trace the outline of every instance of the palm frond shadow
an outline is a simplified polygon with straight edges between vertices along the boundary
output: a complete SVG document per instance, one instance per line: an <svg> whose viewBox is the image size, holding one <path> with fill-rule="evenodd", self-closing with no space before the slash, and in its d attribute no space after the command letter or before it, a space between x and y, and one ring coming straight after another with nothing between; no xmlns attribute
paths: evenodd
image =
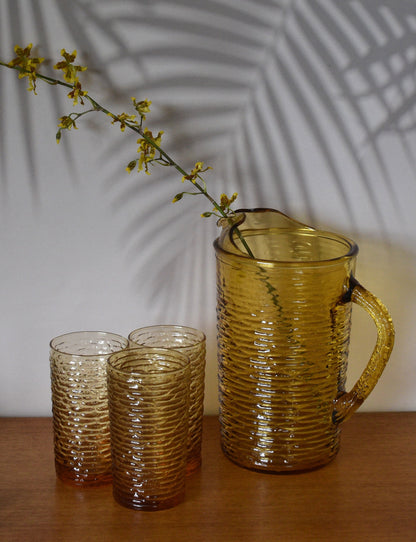
<svg viewBox="0 0 416 542"><path fill-rule="evenodd" d="M381 231L387 233L389 219L377 195L381 183L398 215L400 211L397 183L391 177L388 160L381 143L386 130L400 134L404 151L413 167L416 161L405 132L414 128L414 107L415 85L408 81L413 78L416 55L413 45L416 31L411 21L416 14L416 5L409 1L384 0L382 5L359 1L312 0L308 2L261 0L231 3L224 0L180 0L170 3L163 0L146 0L107 2L75 0L69 4L56 0L57 9L80 49L88 53L89 61L110 98L117 102L131 96L151 98L156 110L149 122L169 132L168 152L187 169L198 159L214 166L215 177L210 178L211 192L239 192L241 206L274 206L289 214L295 209L302 209L304 220L316 225L320 213L315 192L320 189L305 156L305 139L318 156L325 175L332 180L332 189L342 217L352 230L359 227L361 218L355 206L355 195L345 176L345 160L356 173L356 181ZM120 234L128 247L126 254L137 275L144 278L149 295L161 300L165 291L168 300L171 288L187 296L176 266L192 264L187 252L190 227L195 209L184 202L177 219L172 212L161 213L166 197L180 191L177 178L164 170L152 173L152 181L144 177L119 189L113 183L124 173L120 158L125 155L127 164L135 150L131 138L121 138L104 149L103 155L114 159L114 165L102 185L110 195L114 212L123 213L127 206L135 205L137 212ZM113 73L128 59L131 84L115 79ZM18 14L9 2L9 13L17 43L21 35ZM36 170L30 139L35 129L31 126L26 143L28 160ZM362 157L363 149L370 154L377 167L379 180ZM210 257L202 251L198 244L198 266L207 270ZM370 98L381 112L377 119L369 116L366 105ZM39 30L44 36L45 16L39 13L36 20ZM106 38L112 47L101 49L99 36ZM146 270L156 268L156 263L163 265L160 270L146 274ZM375 66L382 70L383 78L374 73ZM204 271L194 284L207 279ZM5 140L0 134L0 154ZM151 231L153 248L147 245ZM192 286L199 297L203 295L196 286ZM55 97L54 108L58 110L59 100ZM401 68L393 68L398 58Z"/></svg>
<svg viewBox="0 0 416 542"><path fill-rule="evenodd" d="M342 31L338 20L316 5L316 16L325 24L325 28L332 34L332 38L337 42L349 59L348 64L345 68L335 73L337 83L340 90L340 95L352 109L359 123L363 129L365 141L374 153L382 173L382 178L398 211L399 207L393 181L390 176L382 152L379 148L377 136L383 133L378 130L374 131L360 107L356 91L350 88L347 77L349 73L354 72L359 74L362 82L366 84L368 94L379 103L392 123L395 116L385 99L383 87L376 85L371 70L374 66L374 61L386 65L391 54L395 54L403 48L403 42L394 43L393 36L384 35L387 41L385 46L380 46L375 42L370 28L366 26L347 2L336 7L360 35L363 41L370 42L368 54L358 53L356 45L350 36L346 36ZM375 206L376 199L374 193L376 189L372 184L367 172L361 166L360 169L364 187L367 191L372 202ZM356 145L351 147L351 153L359 167L359 154ZM392 73L389 79L389 86L395 86L403 81L401 77L397 82ZM321 58L327 62L331 62L327 51L324 47L320 52ZM380 221L385 227L385 222L382 215L382 211L378 206L377 212ZM373 15L378 15L375 11Z"/></svg>
<svg viewBox="0 0 416 542"><path fill-rule="evenodd" d="M285 180L283 162L289 160L307 216L313 223L316 219L316 211L311 202L311 186L302 157L302 149L291 118L278 94L278 80L283 81L305 126L313 135L318 148L330 172L344 210L352 226L360 221L354 211L354 195L347 190L342 166L328 136L328 123L334 128L358 174L361 184L382 231L387 232L387 220L375 194L377 189L371 174L360 159L360 144L345 123L343 112L347 107L363 131L366 144L377 159L381 177L399 213L399 206L395 187L377 139L386 127L394 128L395 124L411 105L411 98L404 99L399 108L392 110L388 105L382 88L375 83L371 75L371 66L375 57L384 62L383 54L391 54L408 42L395 42L389 35L385 47L375 52L376 45L373 40L367 57L357 50L354 36L345 34L346 20L366 42L371 31L368 25L357 23L357 15L350 3L336 4L337 13L332 9L334 3L313 1L308 6L292 3L288 19L295 21L296 33L290 26L281 28L284 36L275 36L276 44L262 44L248 36L244 43L245 49L263 47L267 50L261 64L248 60L256 57L254 53L243 60L228 51L220 56L212 43L203 40L192 49L182 44L194 39L191 35L208 38L215 36L213 25L199 21L197 27L176 22L182 33L182 43L164 45L144 44L137 54L168 64L180 59L193 65L198 60L201 68L195 75L190 68L167 73L160 70L135 91L140 93L145 91L171 107L172 114L165 125L184 134L184 138L177 138L172 150L182 155L184 150L192 151L196 156L208 156L209 142L216 139L223 142L212 155L218 176L226 187L233 186L246 198L263 204L275 198L281 210L290 213L292 204ZM359 72L373 98L378 101L388 115L382 127L372 126L359 101L360 96L347 78L352 71ZM205 96L211 94L201 107L189 107L184 117L182 106L172 107L172 97L188 88ZM158 32L168 32L176 24L172 14L168 17L149 17L136 23L149 25ZM233 94L236 105L233 113L228 112L228 133L226 121L215 126L209 122L216 106L226 111L228 97ZM316 24L316 18L323 25L326 33L343 53L342 62L332 55ZM403 78L391 73L389 85L400 85ZM311 96L318 97L325 116L315 109ZM234 29L231 35L221 34L229 40L242 37ZM186 237L186 222L177 236ZM408 3L402 15L405 20L411 7ZM266 25L273 26L272 22L261 19L262 29ZM178 257L172 249L170 264ZM137 197L142 197L142 189L137 187ZM130 234L140 225L136 222ZM255 77L248 76L254 69ZM342 109L336 102L342 101ZM158 234L164 235L161 227ZM137 241L140 246L140 234Z"/></svg>
<svg viewBox="0 0 416 542"><path fill-rule="evenodd" d="M413 80L416 67L415 32L413 27L408 19L409 15L415 15L416 10L413 2L405 2L401 3L402 11L397 10L397 4L391 2L383 5L392 9L396 23L396 32L379 11L375 11L370 20L377 29L378 43L374 43L366 55L353 54L344 70L345 75L354 71L361 74L366 83L365 88L355 93L356 100L363 100L370 97L375 97L385 114L385 118L373 127L368 126L363 140L362 145L376 146L378 138L390 130L400 135L414 129L416 122L416 94L414 85L409 93L405 91L406 81ZM410 162L415 165L415 157L409 148L403 136L402 145ZM389 103L386 97L393 89L395 93L395 104ZM355 17L354 22L359 28L363 28L363 23L361 17ZM373 33L368 26L364 26L364 31L371 37ZM345 9L343 4L339 9ZM394 191L390 190L393 198ZM409 113L411 119L409 124Z"/></svg>
<svg viewBox="0 0 416 542"><path fill-rule="evenodd" d="M120 95L117 86L113 84L107 72L103 67L103 62L97 46L89 37L88 33L81 30L86 22L99 28L102 33L117 46L122 56L127 57L130 51L123 44L118 35L113 32L109 21L106 25L89 6L78 0L74 0L70 6L57 0L55 4L62 17L61 21L83 54L84 58L90 59L93 69L88 72L87 78L91 79L90 72L95 73L108 94L114 98ZM23 134L26 160L30 174L28 178L28 188L32 194L33 202L38 201L40 186L36 156L35 142L38 134L38 128L31 118L25 86L20 83L16 87L18 98L18 107L20 114L18 121L18 131ZM52 76L57 76L50 67L57 58L58 51L53 48L47 31L49 22L47 8L35 0L27 0L27 10L33 17L33 24L37 35L42 37L41 42L35 44L35 50L46 59L45 66ZM23 11L19 2L8 0L4 8L7 12L6 18L11 34L11 42L7 51L4 47L1 55L3 59L12 58L14 44L24 45L32 39L26 37L23 28ZM73 150L69 138L63 138L61 142L62 156L67 168L71 173L71 179L77 184L79 175ZM57 92L53 89L45 89L49 94L49 101L55 115L57 124L60 117L67 112L70 107L65 94ZM8 157L5 150L6 131L0 131L0 143L1 183L4 194L7 194L8 172ZM11 77L2 70L0 74L0 85L5 77ZM5 110L7 104L1 103L5 94L3 91L0 95L0 103ZM140 65L140 59L136 58L135 63Z"/></svg>

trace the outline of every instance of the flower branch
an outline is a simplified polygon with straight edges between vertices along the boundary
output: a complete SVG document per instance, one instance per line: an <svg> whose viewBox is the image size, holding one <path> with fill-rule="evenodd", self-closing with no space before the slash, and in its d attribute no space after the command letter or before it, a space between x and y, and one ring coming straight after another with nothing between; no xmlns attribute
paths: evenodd
<svg viewBox="0 0 416 542"><path fill-rule="evenodd" d="M95 112L101 112L112 118L112 124L119 124L122 132L127 128L141 136L137 140L139 156L129 162L126 169L129 173L135 169L150 174L149 166L156 164L175 168L182 176L182 182L191 182L195 191L184 191L179 193L173 198L173 202L180 201L184 195L202 195L212 204L212 211L205 212L200 216L207 217L214 215L219 218L226 218L232 225L235 214L231 207L237 196L236 192L230 197L222 193L219 203L209 194L206 183L201 174L212 168L204 166L203 162L197 162L192 170L188 172L177 163L161 146L162 130L155 137L148 128L142 126L150 109L151 102L147 100L138 101L132 97L133 107L136 113L132 114L121 113L117 115L110 111L99 103L83 89L78 74L85 71L86 67L74 64L77 54L75 50L71 53L61 49L62 60L54 65L54 69L62 71L64 80L57 79L40 73L38 68L45 59L31 56L32 43L24 48L16 46L15 51L16 57L8 63L0 61L1 66L19 71L19 78L27 77L29 82L28 90L36 93L36 82L40 80L48 84L65 87L70 90L68 96L73 102L74 107L79 103L84 106L86 100L92 108L79 112L74 112L60 118L56 139L59 144L63 130L77 129L76 122L85 115ZM254 257L241 232L236 227L236 232L249 256Z"/></svg>

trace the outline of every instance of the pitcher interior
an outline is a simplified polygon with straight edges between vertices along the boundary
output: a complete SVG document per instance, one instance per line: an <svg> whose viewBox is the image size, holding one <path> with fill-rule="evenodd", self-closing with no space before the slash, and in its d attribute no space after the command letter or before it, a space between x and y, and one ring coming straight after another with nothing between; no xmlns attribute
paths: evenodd
<svg viewBox="0 0 416 542"><path fill-rule="evenodd" d="M267 260L275 262L323 262L351 257L357 250L356 244L346 238L331 233L314 230L302 230L282 231L278 229L243 230L244 237L256 259ZM240 241L236 235L232 241L241 253L245 252Z"/></svg>

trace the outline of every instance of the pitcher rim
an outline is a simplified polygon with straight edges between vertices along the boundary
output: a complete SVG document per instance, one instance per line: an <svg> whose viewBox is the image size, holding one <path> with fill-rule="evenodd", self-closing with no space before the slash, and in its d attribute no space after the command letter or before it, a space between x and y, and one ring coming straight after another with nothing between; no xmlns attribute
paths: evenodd
<svg viewBox="0 0 416 542"><path fill-rule="evenodd" d="M302 223L298 222L300 227L299 230L304 235L318 235L322 237L326 237L345 245L346 252L337 257L317 260L298 260L300 261L282 259L282 260L252 257L248 254L231 252L220 246L220 235L215 239L213 245L217 254L222 253L228 257L236 259L238 261L255 262L259 264L271 265L275 266L280 265L297 267L335 265L352 258L357 255L359 249L357 244L351 239L343 235L325 230L321 230L313 228ZM235 213L238 215L243 215L248 212L255 212L274 211L273 209L267 208L256 208L252 209L240 209ZM238 226L242 224L244 220L238 220L231 228L230 230L231 236L234 229ZM237 246L233 243L235 247L239 250ZM294 231L298 231L295 227Z"/></svg>

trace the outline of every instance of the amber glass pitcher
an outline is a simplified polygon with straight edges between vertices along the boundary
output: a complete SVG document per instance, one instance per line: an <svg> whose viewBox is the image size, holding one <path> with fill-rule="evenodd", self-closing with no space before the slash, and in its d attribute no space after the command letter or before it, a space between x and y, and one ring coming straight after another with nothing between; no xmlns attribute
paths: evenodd
<svg viewBox="0 0 416 542"><path fill-rule="evenodd" d="M339 235L310 228L273 209L239 210L232 225L225 218L219 223L223 228L221 235L214 243L217 261L217 311L221 445L226 456L243 467L270 472L300 471L319 467L333 459L339 448L340 426L363 402L375 386L389 358L394 343L394 329L389 313L383 304L356 281L354 274L358 246L352 241ZM356 303L365 309L375 322L378 336L372 356L359 379L349 392L345 390L352 303ZM251 252L251 257L242 243L242 237Z"/></svg>

